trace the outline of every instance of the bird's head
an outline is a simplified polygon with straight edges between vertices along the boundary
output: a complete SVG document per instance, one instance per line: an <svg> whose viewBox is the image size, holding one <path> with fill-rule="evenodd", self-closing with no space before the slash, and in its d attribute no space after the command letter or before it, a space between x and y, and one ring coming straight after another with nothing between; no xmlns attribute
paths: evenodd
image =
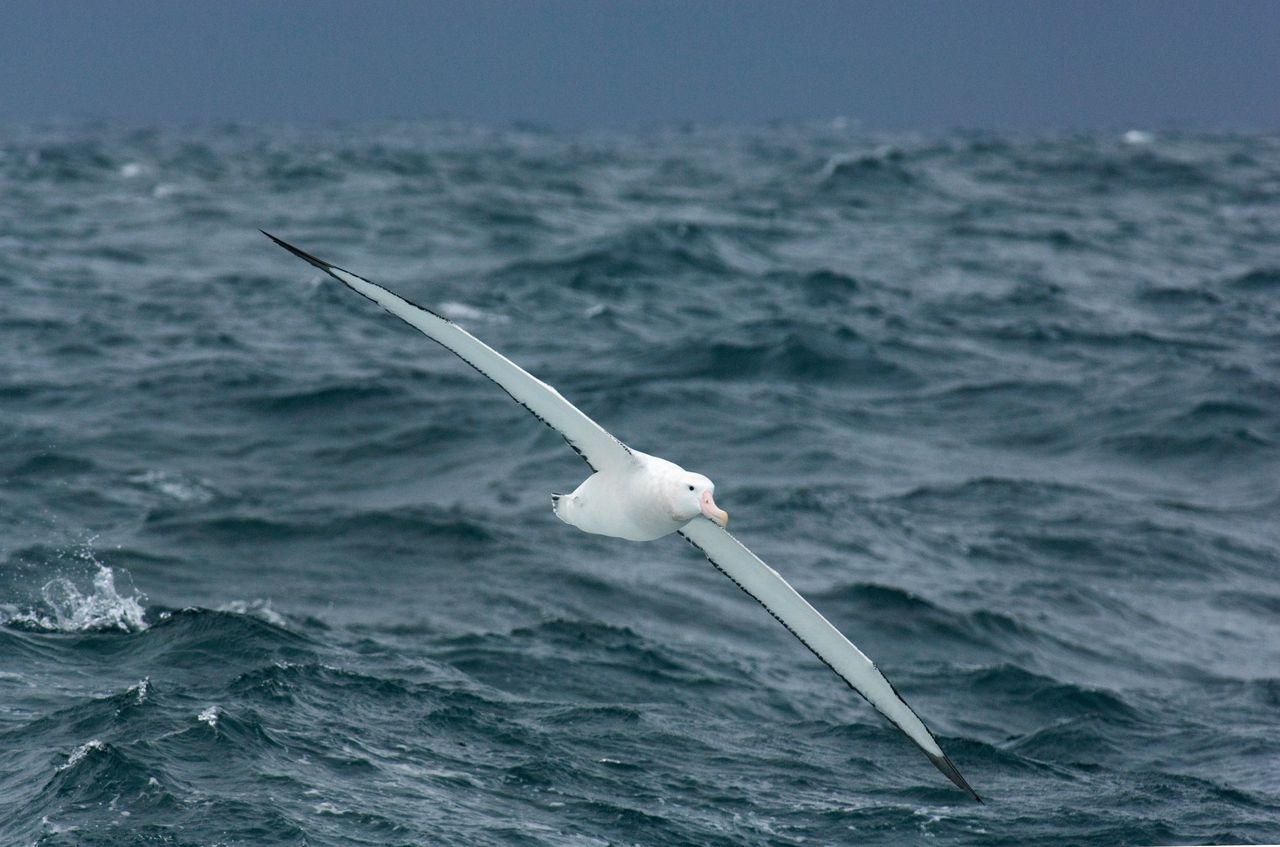
<svg viewBox="0 0 1280 847"><path fill-rule="evenodd" d="M711 480L701 474L682 472L672 478L667 494L672 508L672 513L678 521L687 522L701 514L723 528L728 526L729 514L717 506L713 498L714 486Z"/></svg>

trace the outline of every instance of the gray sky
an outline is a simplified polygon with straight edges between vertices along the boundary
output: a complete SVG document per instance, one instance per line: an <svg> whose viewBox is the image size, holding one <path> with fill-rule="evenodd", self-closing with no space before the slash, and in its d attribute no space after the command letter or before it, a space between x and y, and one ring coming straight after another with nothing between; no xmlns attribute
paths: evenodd
<svg viewBox="0 0 1280 847"><path fill-rule="evenodd" d="M1280 2L880 2L606 2L338 2L334 0L221 0L153 2L149 0L7 0L0 8L0 122L94 115L137 122L455 117L492 122L520 120L567 128L701 121L749 122L846 116L874 127L1110 128L1167 127L1274 129L1280 126Z"/></svg>

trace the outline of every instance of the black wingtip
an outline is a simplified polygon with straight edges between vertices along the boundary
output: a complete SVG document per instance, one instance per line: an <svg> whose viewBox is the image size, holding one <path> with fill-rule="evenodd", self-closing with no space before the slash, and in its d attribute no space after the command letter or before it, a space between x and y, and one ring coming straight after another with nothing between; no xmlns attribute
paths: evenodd
<svg viewBox="0 0 1280 847"><path fill-rule="evenodd" d="M260 229L259 231L278 245L291 253L327 273L336 267L311 255L265 231Z"/></svg>
<svg viewBox="0 0 1280 847"><path fill-rule="evenodd" d="M926 753L931 762L958 787L966 792L976 801L981 804L985 803L960 773L952 761L945 754L938 756Z"/></svg>

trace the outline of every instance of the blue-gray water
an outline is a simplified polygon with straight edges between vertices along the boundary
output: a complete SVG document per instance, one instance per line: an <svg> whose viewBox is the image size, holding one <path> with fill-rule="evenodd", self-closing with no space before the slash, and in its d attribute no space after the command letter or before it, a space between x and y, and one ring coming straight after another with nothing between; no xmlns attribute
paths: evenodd
<svg viewBox="0 0 1280 847"><path fill-rule="evenodd" d="M1271 136L880 134L836 126L787 125L580 136L449 124L313 128L131 128L73 124L0 132L0 843L20 845L919 844L1122 844L1280 841L1280 141ZM588 469L549 431L450 354L267 242L259 226L448 314L552 384L627 442L711 475L737 532L878 662L988 803L973 804L752 601L676 538L640 545L580 534L552 516L548 494L576 486Z"/></svg>

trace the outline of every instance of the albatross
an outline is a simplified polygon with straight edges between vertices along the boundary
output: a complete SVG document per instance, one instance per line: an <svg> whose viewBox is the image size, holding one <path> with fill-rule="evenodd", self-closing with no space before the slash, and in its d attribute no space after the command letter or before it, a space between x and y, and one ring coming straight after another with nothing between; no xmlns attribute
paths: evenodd
<svg viewBox="0 0 1280 847"><path fill-rule="evenodd" d="M702 552L714 566L763 607L835 673L916 744L943 774L977 802L982 802L920 718L902 698L876 665L776 572L727 531L729 516L714 500L714 483L706 476L686 470L672 462L629 447L564 398L555 388L540 380L451 321L364 278L318 258L262 230L276 244L390 312L461 358L553 430L590 466L592 474L570 494L552 494L552 508L558 519L585 532L636 541L650 541L676 533Z"/></svg>

